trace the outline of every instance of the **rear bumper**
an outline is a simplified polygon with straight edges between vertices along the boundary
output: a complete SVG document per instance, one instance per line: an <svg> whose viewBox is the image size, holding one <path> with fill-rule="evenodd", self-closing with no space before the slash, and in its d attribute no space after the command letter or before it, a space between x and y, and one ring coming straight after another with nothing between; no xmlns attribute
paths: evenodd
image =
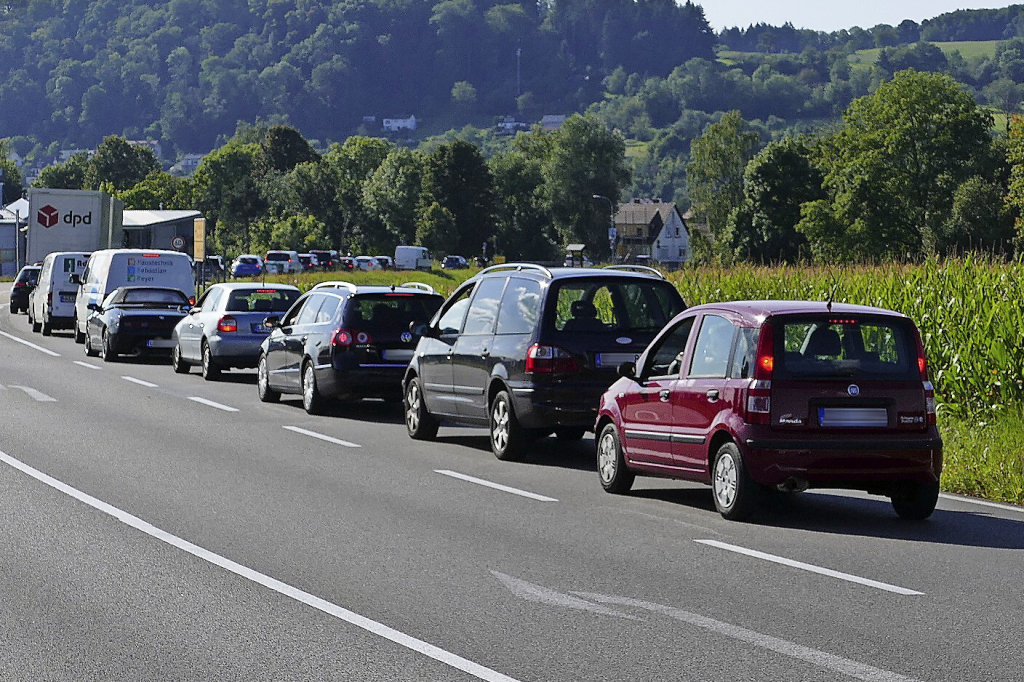
<svg viewBox="0 0 1024 682"><path fill-rule="evenodd" d="M219 365L223 366L252 368L256 367L262 344L266 336L239 335L234 337L218 335L206 337L213 358Z"/></svg>
<svg viewBox="0 0 1024 682"><path fill-rule="evenodd" d="M171 350L169 343L171 339L171 332L156 334L140 334L120 331L110 336L111 349L113 353L124 354L170 354ZM166 347L152 347L148 344L152 341Z"/></svg>
<svg viewBox="0 0 1024 682"><path fill-rule="evenodd" d="M355 400L365 398L379 398L397 400L402 397L403 389L402 380L408 365L361 366L353 368L339 369L329 365L316 368L317 385L319 392L325 397L346 400Z"/></svg>
<svg viewBox="0 0 1024 682"><path fill-rule="evenodd" d="M519 423L526 428L537 429L564 427L580 427L592 432L597 418L601 397L608 387L603 385L567 385L511 387L514 406Z"/></svg>

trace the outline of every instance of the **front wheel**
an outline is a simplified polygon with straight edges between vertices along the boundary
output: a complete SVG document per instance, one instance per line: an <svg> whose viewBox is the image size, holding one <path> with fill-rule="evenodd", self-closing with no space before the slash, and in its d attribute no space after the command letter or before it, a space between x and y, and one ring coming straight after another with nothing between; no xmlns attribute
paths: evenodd
<svg viewBox="0 0 1024 682"><path fill-rule="evenodd" d="M493 453L501 461L516 461L521 457L523 448L527 435L517 420L509 393L505 391L499 391L492 402L489 411L490 438Z"/></svg>
<svg viewBox="0 0 1024 682"><path fill-rule="evenodd" d="M269 373L266 356L261 354L258 361L257 370L257 382L258 396L261 402L269 403L278 401L281 395L280 392L273 390L269 385Z"/></svg>
<svg viewBox="0 0 1024 682"><path fill-rule="evenodd" d="M189 364L182 358L181 353L180 342L172 348L171 360L172 368L175 373L181 374L185 374L189 372L190 368Z"/></svg>
<svg viewBox="0 0 1024 682"><path fill-rule="evenodd" d="M712 470L712 487L715 506L723 517L730 520L743 520L750 517L758 506L761 489L747 471L738 447L732 441L722 445L717 451Z"/></svg>
<svg viewBox="0 0 1024 682"><path fill-rule="evenodd" d="M98 354L95 348L93 347L91 337L87 334L84 340L84 347L85 355L89 357L93 357Z"/></svg>
<svg viewBox="0 0 1024 682"><path fill-rule="evenodd" d="M921 484L917 483L908 484L893 495L891 499L894 510L902 519L918 521L926 519L933 513L937 503L940 489L940 485L937 481L933 483Z"/></svg>
<svg viewBox="0 0 1024 682"><path fill-rule="evenodd" d="M303 368L302 377L302 390L303 406L306 412L311 415L321 414L324 408L325 400L319 392L316 383L315 372L312 361L307 361Z"/></svg>
<svg viewBox="0 0 1024 682"><path fill-rule="evenodd" d="M616 427L611 422L603 427L597 440L597 466L602 486L608 493L621 494L630 490L635 479L635 474L629 470L624 460L621 444Z"/></svg>
<svg viewBox="0 0 1024 682"><path fill-rule="evenodd" d="M407 431L410 437L416 440L433 440L436 436L439 425L435 417L428 412L424 401L420 383L418 377L414 377L408 381L404 395L404 406Z"/></svg>

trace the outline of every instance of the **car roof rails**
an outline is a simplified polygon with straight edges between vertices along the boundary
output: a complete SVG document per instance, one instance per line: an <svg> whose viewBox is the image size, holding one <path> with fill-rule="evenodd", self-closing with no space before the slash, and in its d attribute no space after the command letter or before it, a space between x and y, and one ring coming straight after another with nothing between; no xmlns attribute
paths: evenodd
<svg viewBox="0 0 1024 682"><path fill-rule="evenodd" d="M401 287L419 289L424 291L430 294L435 294L436 292L434 288L427 284L420 282L412 281L397 285Z"/></svg>
<svg viewBox="0 0 1024 682"><path fill-rule="evenodd" d="M320 289L334 288L341 289L347 289L353 292L357 291L357 286L349 282L337 280L335 281L326 281L319 283L312 288L313 290Z"/></svg>
<svg viewBox="0 0 1024 682"><path fill-rule="evenodd" d="M602 269L631 272L635 272L641 274L658 277L660 279L665 280L666 278L664 274L658 270L650 267L638 265L631 265L626 264L622 265L612 265L606 266Z"/></svg>
<svg viewBox="0 0 1024 682"><path fill-rule="evenodd" d="M485 268L476 274L481 275L492 272L505 269L509 269L517 271L532 270L540 272L544 274L549 278L553 276L550 270L542 265L531 263L507 263L495 265Z"/></svg>

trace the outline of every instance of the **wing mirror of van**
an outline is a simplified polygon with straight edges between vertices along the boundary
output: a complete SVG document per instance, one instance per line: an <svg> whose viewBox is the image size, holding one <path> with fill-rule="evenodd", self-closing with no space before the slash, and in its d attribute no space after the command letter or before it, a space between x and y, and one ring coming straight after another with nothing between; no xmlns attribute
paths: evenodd
<svg viewBox="0 0 1024 682"><path fill-rule="evenodd" d="M263 320L265 328L269 329L280 328L280 316L269 316Z"/></svg>
<svg viewBox="0 0 1024 682"><path fill-rule="evenodd" d="M637 381L636 367L635 362L625 362L618 365L617 372L620 377L628 378Z"/></svg>
<svg viewBox="0 0 1024 682"><path fill-rule="evenodd" d="M69 283L81 286L82 283L80 275L77 273L70 274L68 279Z"/></svg>
<svg viewBox="0 0 1024 682"><path fill-rule="evenodd" d="M411 322L409 328L411 333L417 336L431 338L439 338L439 330L425 323L421 323Z"/></svg>

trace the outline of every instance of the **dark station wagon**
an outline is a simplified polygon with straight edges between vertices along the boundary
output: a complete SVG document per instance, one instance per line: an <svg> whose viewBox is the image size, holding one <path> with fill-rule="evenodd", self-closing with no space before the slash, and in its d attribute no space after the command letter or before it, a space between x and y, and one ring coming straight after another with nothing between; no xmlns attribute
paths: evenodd
<svg viewBox="0 0 1024 682"><path fill-rule="evenodd" d="M741 519L753 514L765 490L801 491L811 487L858 489L890 497L895 510L903 518L924 519L933 512L938 498L943 446L936 424L935 400L920 335L914 323L904 315L880 308L815 302L759 301L710 304L692 308L673 319L634 364L620 366L621 377L604 395L597 424L597 459L601 483L608 492L627 492L637 473L711 483L715 505L725 518Z"/></svg>

